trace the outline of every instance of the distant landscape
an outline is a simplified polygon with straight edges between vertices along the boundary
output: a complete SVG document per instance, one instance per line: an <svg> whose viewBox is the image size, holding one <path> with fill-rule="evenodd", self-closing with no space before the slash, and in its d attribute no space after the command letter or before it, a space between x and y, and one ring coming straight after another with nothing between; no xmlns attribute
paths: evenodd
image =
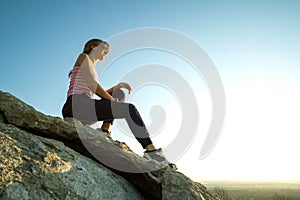
<svg viewBox="0 0 300 200"><path fill-rule="evenodd" d="M210 190L220 194L221 197L225 200L229 199L230 200L300 200L300 180L298 181L266 181L255 182L253 181L202 181L206 187Z"/></svg>

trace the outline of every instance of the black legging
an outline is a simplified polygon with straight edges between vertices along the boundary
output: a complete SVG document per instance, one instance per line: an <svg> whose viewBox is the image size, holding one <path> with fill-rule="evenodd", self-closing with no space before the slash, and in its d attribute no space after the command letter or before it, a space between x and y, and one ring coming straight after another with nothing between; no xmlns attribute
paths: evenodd
<svg viewBox="0 0 300 200"><path fill-rule="evenodd" d="M144 148L150 144L152 144L148 131L138 111L134 105L129 103L117 102L101 99L102 100L91 99L85 94L76 94L68 97L66 102L63 107L62 114L64 118L69 117L75 118L84 123L100 121L109 121L115 119L125 119L130 129L138 141L142 146Z"/></svg>

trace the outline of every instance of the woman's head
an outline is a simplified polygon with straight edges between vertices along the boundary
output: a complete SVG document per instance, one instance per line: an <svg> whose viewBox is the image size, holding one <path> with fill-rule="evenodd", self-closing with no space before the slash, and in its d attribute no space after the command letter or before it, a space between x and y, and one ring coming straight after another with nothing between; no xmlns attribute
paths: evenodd
<svg viewBox="0 0 300 200"><path fill-rule="evenodd" d="M89 54L93 49L93 48L97 46L104 41L100 40L101 39L92 39L90 40L85 44L84 48L83 53Z"/></svg>
<svg viewBox="0 0 300 200"><path fill-rule="evenodd" d="M83 53L88 54L89 54L95 49L97 49L98 50L94 52L97 54L94 54L98 60L103 60L105 57L109 52L109 44L106 42L102 40L98 39L92 39L87 42L86 43L83 50ZM80 58L79 60L80 56L76 61L75 66L77 66L81 65L82 61L79 62ZM71 77L73 69L69 73L69 78Z"/></svg>
<svg viewBox="0 0 300 200"><path fill-rule="evenodd" d="M101 56L100 60L104 59L104 58L109 52L109 44L106 42L99 39L93 39L89 40L85 45L84 48L83 53L90 54L92 50L96 48L96 46L98 50L100 48L101 53L100 58Z"/></svg>

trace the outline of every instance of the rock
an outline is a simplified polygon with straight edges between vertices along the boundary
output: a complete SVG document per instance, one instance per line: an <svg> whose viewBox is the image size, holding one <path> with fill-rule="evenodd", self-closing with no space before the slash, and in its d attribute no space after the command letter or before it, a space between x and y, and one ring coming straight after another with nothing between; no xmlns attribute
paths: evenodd
<svg viewBox="0 0 300 200"><path fill-rule="evenodd" d="M176 172L172 170L167 170L169 171L165 171L162 175L162 199L165 200L182 199L177 197L187 197L185 198L181 198L184 199L204 200L209 199L218 199L217 196L207 192L206 187L200 184L201 183L194 182L184 175L182 173Z"/></svg>
<svg viewBox="0 0 300 200"><path fill-rule="evenodd" d="M62 142L33 135L17 128L13 126L8 126L0 123L0 138L1 142L0 147L0 166L1 170L0 181L0 199L4 199L8 200L13 199L129 199L144 199L134 187L127 181L123 178L109 170L103 166L65 146Z"/></svg>
<svg viewBox="0 0 300 200"><path fill-rule="evenodd" d="M83 126L80 122L74 119L66 119L66 120L56 117L47 116L37 111L32 107L26 104L17 98L7 93L0 92L0 113L4 122L16 126L21 129L25 130L36 135L61 141L67 146L84 155L104 165L129 181L133 185L145 196L152 199L161 199L161 186L146 173L137 173L140 172L144 172L162 169L162 166L152 161L148 161L133 153L126 151L122 148L116 148L119 144L106 137L106 135L87 126ZM92 156L90 152L95 152ZM128 171L124 171L125 168Z"/></svg>
<svg viewBox="0 0 300 200"><path fill-rule="evenodd" d="M74 119L62 119L57 117L47 116L37 111L17 98L7 93L0 91L0 122L2 129L2 138L12 145L15 145L14 152L18 157L9 163L1 163L1 169L10 169L12 166L18 169L8 173L14 178L10 179L4 179L1 191L1 195L16 195L9 199L29 198L29 194L27 186L32 184L32 187L36 187L34 194L38 194L44 199L53 198L74 199L84 199L86 194L105 195L99 199L142 199L141 195L146 199L217 199L213 194L209 193L203 185L194 182L182 174L160 164L154 161L150 161L142 158L130 150L130 148L124 143L113 140L100 131L95 130L87 126L83 126L80 122ZM109 186L101 189L102 193L83 192L83 190L91 191L99 182L98 177L102 178L100 182ZM33 142L37 141L32 149L29 144L32 137ZM115 196L109 196L112 190L119 194ZM3 172L1 176L5 177L8 175ZM85 180L84 177L88 177L91 182ZM25 180L30 182L27 184L22 184ZM87 172L87 175L82 175L83 171ZM126 195L126 191L133 194ZM75 184L76 178L80 181ZM83 163L83 159L89 160ZM93 169L87 170L88 166ZM88 199L94 199L92 196ZM50 182L46 182L49 178ZM123 183L128 186L126 188ZM70 186L73 184L77 186ZM14 193L8 191L15 191Z"/></svg>

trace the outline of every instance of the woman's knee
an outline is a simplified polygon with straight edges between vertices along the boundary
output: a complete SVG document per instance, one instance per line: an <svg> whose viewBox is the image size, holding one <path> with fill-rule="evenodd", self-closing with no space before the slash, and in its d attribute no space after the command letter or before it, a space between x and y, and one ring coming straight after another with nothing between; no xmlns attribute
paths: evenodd
<svg viewBox="0 0 300 200"><path fill-rule="evenodd" d="M136 112L137 110L136 106L134 104L130 103L128 104L129 108L129 111L132 112Z"/></svg>
<svg viewBox="0 0 300 200"><path fill-rule="evenodd" d="M141 116L135 105L130 103L129 106L129 113L131 117L135 122L139 124L140 122L141 120L142 122Z"/></svg>

